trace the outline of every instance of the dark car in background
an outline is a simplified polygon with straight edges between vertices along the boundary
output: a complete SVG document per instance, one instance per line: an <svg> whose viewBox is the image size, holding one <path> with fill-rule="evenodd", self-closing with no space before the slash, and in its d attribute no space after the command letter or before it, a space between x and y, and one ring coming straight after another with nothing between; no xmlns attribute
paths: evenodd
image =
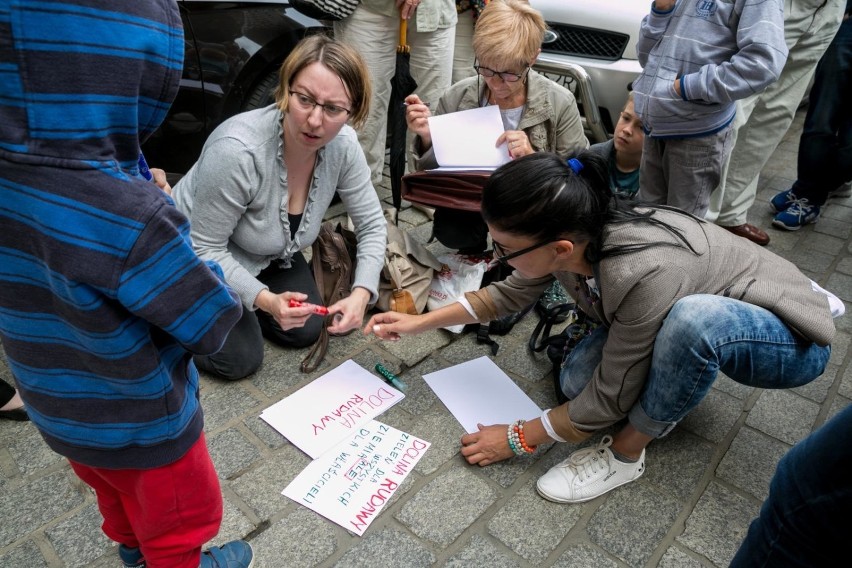
<svg viewBox="0 0 852 568"><path fill-rule="evenodd" d="M149 165L174 173L185 173L195 162L208 135L226 118L243 111L261 107L272 103L279 67L295 45L308 34L326 32L321 23L292 9L286 1L239 2L178 0L185 36L184 68L177 96L163 124L142 147Z"/></svg>

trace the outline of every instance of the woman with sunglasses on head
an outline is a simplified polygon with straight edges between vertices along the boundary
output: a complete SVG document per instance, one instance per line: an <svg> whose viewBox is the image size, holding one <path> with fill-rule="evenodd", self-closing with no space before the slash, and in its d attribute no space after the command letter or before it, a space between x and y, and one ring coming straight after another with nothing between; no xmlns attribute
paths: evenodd
<svg viewBox="0 0 852 568"><path fill-rule="evenodd" d="M495 257L516 269L505 281L494 283L442 309L419 316L385 313L374 316L363 330L389 340L448 325L490 320L530 303L554 278L559 280L581 309L601 324L574 347L561 364L560 387L568 401L525 423L481 426L478 432L461 437L462 453L470 464L485 465L533 451L537 445L557 441L580 442L627 416L628 422L614 437L606 436L597 445L576 451L537 482L538 492L548 500L570 503L587 501L643 475L646 445L667 433L702 400L720 371L739 383L761 388L790 388L810 382L822 373L830 356L830 344L836 332L831 313L842 313L842 303L803 275L793 264L710 223L673 208L648 206L611 193L604 159L588 151L567 162L550 153L538 153L513 161L496 170L483 190L482 212L495 243Z"/></svg>
<svg viewBox="0 0 852 568"><path fill-rule="evenodd" d="M492 0L482 11L477 20L473 39L477 76L465 79L455 84L437 101L422 101L415 93L407 98L406 120L409 128L415 135L411 153L416 171L438 167L432 149L428 117L496 104L500 109L505 131L495 142L496 147L506 143L510 157L516 158L540 151L550 151L566 157L588 147L575 99L570 91L531 69L539 53L546 26L542 14L521 0ZM434 229L436 238L446 246L466 252L481 252L487 248L487 229L478 213L440 209L435 212Z"/></svg>
<svg viewBox="0 0 852 568"><path fill-rule="evenodd" d="M328 332L341 334L360 326L367 306L375 302L386 242L386 224L356 132L346 122L358 126L367 118L371 90L368 71L356 49L318 34L300 42L282 65L275 104L229 118L210 135L197 162L173 190L174 203L190 218L192 243L201 258L215 261L222 267L227 282L241 298L245 311L218 354L195 358L198 367L222 378L237 379L255 372L263 360L263 335L279 344L303 348L317 340L325 321L308 306L289 307L290 300L321 305L322 301L310 269L301 252L316 239L325 214L336 192L353 221L357 238L357 262L351 295L328 307L329 314L336 316Z"/></svg>

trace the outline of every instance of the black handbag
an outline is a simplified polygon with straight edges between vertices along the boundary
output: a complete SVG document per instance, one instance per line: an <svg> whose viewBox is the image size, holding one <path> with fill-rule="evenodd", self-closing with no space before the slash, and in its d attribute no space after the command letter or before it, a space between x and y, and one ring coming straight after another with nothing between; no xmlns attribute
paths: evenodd
<svg viewBox="0 0 852 568"><path fill-rule="evenodd" d="M327 20L334 21L341 20L352 14L359 4L361 0L289 0L290 6L300 13L319 20Z"/></svg>

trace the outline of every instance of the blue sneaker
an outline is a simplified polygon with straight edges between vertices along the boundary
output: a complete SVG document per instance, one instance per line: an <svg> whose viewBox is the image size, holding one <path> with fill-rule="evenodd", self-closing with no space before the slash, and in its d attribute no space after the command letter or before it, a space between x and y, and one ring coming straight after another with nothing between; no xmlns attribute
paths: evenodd
<svg viewBox="0 0 852 568"><path fill-rule="evenodd" d="M136 548L130 548L120 543L118 552L124 568L145 568L146 564L143 555L138 547Z"/></svg>
<svg viewBox="0 0 852 568"><path fill-rule="evenodd" d="M250 568L253 564L253 551L251 546L248 542L241 540L228 542L220 547L212 547L202 553L201 557L200 568Z"/></svg>
<svg viewBox="0 0 852 568"><path fill-rule="evenodd" d="M807 198L803 198L794 201L787 209L776 214L772 222L772 226L791 231L795 231L807 224L816 222L820 215L820 206L809 204Z"/></svg>
<svg viewBox="0 0 852 568"><path fill-rule="evenodd" d="M775 195L770 202L770 206L774 213L780 213L787 210L797 199L791 188L790 190L783 191Z"/></svg>

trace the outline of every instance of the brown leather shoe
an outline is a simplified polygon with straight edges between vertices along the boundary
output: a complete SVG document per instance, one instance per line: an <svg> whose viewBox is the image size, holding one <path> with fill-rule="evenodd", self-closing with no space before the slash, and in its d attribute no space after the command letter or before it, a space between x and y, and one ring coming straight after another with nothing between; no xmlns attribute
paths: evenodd
<svg viewBox="0 0 852 568"><path fill-rule="evenodd" d="M766 232L759 228L748 223L735 226L723 226L723 228L740 237L745 238L759 245L764 246L770 242L770 237Z"/></svg>

